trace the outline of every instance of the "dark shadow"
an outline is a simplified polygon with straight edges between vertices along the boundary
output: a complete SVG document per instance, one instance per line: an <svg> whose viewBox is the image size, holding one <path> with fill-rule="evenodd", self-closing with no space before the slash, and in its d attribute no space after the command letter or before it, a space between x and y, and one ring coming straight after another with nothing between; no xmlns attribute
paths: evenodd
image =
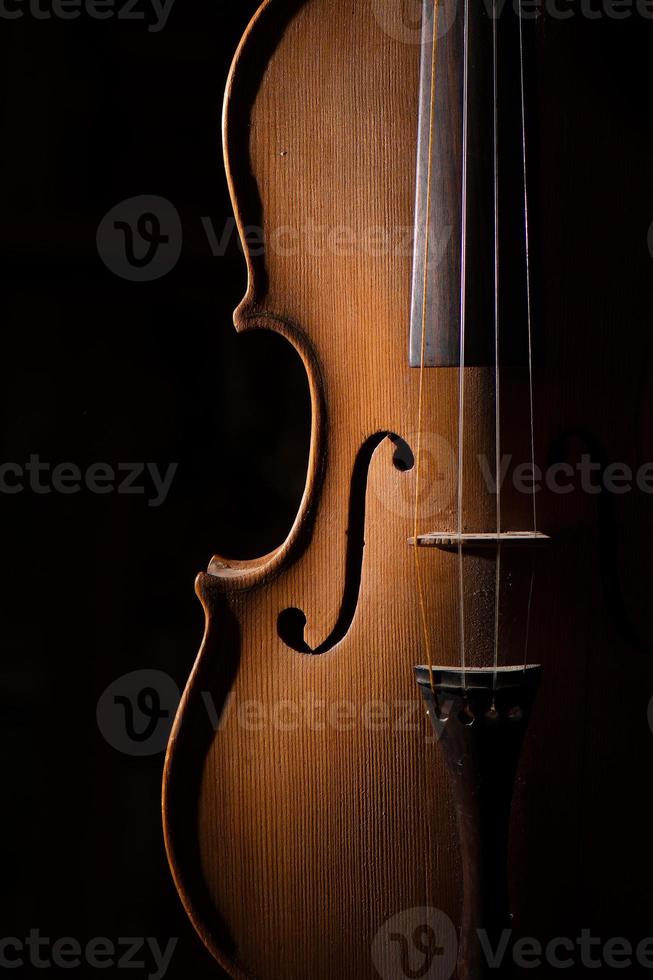
<svg viewBox="0 0 653 980"><path fill-rule="evenodd" d="M576 428L564 431L555 442L551 452L550 462L557 462L565 458L567 445L573 437L582 441L589 451L592 463L599 464L601 491L597 495L599 537L599 556L600 570L605 606L620 636L628 645L639 653L648 656L653 656L653 645L644 639L633 622L627 609L619 573L619 557L616 503L614 495L606 491L603 485L604 472L611 462L605 449L596 437L586 430Z"/></svg>

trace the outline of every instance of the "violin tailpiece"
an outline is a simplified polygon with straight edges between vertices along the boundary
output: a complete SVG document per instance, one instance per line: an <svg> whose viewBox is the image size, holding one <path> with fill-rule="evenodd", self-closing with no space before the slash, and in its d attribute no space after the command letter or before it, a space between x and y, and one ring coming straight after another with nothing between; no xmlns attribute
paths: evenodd
<svg viewBox="0 0 653 980"><path fill-rule="evenodd" d="M420 667L415 668L416 678L437 736L449 778L457 817L463 880L463 902L457 975L460 980L480 980L490 973L482 950L495 948L503 930L511 926L508 892L508 842L513 793L519 758L541 677L541 668L535 664L524 667L505 667L468 670Z"/></svg>

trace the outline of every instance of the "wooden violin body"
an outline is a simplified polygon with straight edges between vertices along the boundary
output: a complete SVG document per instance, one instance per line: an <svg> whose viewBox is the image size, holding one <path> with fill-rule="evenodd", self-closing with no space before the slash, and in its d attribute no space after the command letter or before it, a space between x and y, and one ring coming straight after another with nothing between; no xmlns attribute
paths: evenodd
<svg viewBox="0 0 653 980"><path fill-rule="evenodd" d="M241 44L231 73L225 109L225 144L232 197L244 242L249 227L261 227L267 244L264 257L247 250L250 289L234 317L238 331L276 330L298 350L307 372L313 405L312 441L304 497L289 538L273 554L242 563L216 557L196 585L206 613L206 634L175 723L166 766L164 812L167 847L176 884L195 928L221 965L234 977L280 980L392 977L398 941L377 939L395 915L434 908L458 923L462 892L460 855L450 785L417 689L412 668L425 662L424 625L415 583L414 513L420 372L410 367L406 356L413 256L410 244L415 211L416 127L421 49L398 18L387 20L374 0L270 0L262 6ZM554 545L540 556L528 659L546 666L515 793L511 845L515 927L546 937L561 876L573 862L581 810L573 792L581 756L585 759L585 791L598 793L598 772L582 747L585 718L560 691L585 691L586 633L565 590L565 577L576 573L558 501L542 519ZM432 371L421 393L422 459L419 519L425 532L456 528L459 371L443 366ZM425 605L434 663L456 665L460 654L459 554L425 547L420 556ZM466 566L467 637L480 663L492 634L494 563L472 554ZM470 459L486 451L493 433L486 410L494 374L482 366L465 368L469 413L464 423ZM537 439L545 454L562 428L566 395L544 380L547 409L541 416ZM492 528L493 503L477 474L466 481L466 525L485 530ZM505 525L520 531L528 519L527 501L507 505ZM432 976L433 955L411 951L412 976ZM529 584L516 579L508 591L520 605ZM598 657L594 691L608 670ZM546 357L560 353L554 340ZM546 358L537 371L546 380Z"/></svg>

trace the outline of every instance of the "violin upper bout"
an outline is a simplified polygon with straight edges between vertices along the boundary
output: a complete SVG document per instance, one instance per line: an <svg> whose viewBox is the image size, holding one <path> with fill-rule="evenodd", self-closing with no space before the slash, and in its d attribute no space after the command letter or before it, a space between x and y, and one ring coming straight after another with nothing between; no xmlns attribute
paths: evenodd
<svg viewBox="0 0 653 980"><path fill-rule="evenodd" d="M269 582L284 570L298 553L317 504L326 451L325 400L323 379L316 350L307 333L296 321L287 305L281 303L281 312L270 295L269 276L265 242L270 234L269 219L261 197L268 188L268 180L257 175L252 155L253 118L270 63L283 40L287 28L294 16L309 0L264 0L246 30L233 61L226 89L223 113L223 147L230 194L248 272L248 286L246 294L234 313L234 326L239 333L257 330L271 330L283 336L297 351L306 370L312 406L312 434L306 485L298 513L287 540L270 553L250 561L233 561L216 554L211 561L208 572L218 590L226 594L244 591Z"/></svg>
<svg viewBox="0 0 653 980"><path fill-rule="evenodd" d="M263 326L268 329L278 329L282 323L265 313L261 305L261 298L266 294L267 276L264 247L257 238L263 231L263 208L251 155L251 140L254 108L270 61L293 12L304 4L307 0L264 0L249 24L233 59L225 92L222 121L223 151L229 190L248 272L248 287L246 296L235 312L234 321L237 330L242 331ZM253 229L256 233L258 245L250 246L248 229ZM266 318L266 323L256 323L262 318Z"/></svg>

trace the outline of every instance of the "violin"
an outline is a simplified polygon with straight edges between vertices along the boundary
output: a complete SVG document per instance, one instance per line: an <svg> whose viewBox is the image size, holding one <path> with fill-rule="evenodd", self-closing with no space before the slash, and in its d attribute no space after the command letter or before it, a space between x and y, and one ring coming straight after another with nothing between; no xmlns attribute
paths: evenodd
<svg viewBox="0 0 653 980"><path fill-rule="evenodd" d="M579 831L590 810L603 802L600 772L619 750L591 758L588 731L596 734L607 691L621 711L628 697L614 686L614 638L594 626L589 636L569 593L576 575L600 583L590 545L580 547L568 491L578 404L560 382L560 365L572 363L580 342L543 316L531 143L535 106L536 25L519 3L422 0L417 21L389 0L265 0L237 50L227 86L223 125L227 177L247 262L249 290L234 315L236 331L274 330L296 349L304 364L312 402L312 434L304 494L290 535L274 552L246 562L215 556L195 587L207 615L204 639L177 713L165 766L163 810L168 859L182 901L202 941L230 977L263 980L495 976L492 961L506 936L552 937L583 922L559 894L569 868L579 868ZM583 888L605 896L611 876L598 862L583 871ZM264 250L248 245L252 227L261 230ZM516 965L504 948L503 977Z"/></svg>

